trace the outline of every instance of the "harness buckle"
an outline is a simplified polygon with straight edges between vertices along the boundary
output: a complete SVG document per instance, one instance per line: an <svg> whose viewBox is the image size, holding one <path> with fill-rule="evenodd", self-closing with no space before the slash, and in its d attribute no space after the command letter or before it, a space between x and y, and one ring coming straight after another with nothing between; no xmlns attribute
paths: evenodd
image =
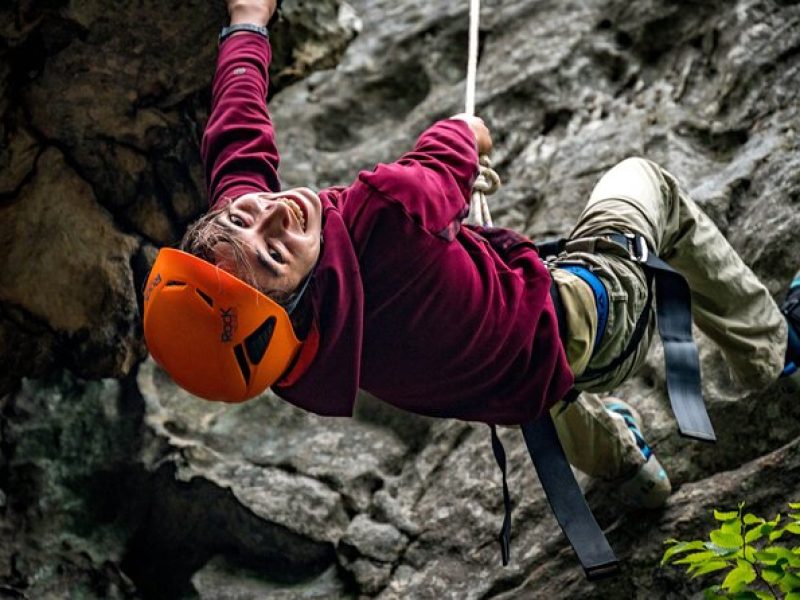
<svg viewBox="0 0 800 600"><path fill-rule="evenodd" d="M649 257L649 252L647 244L643 237L640 234L627 233L623 234L627 241L627 249L630 255L631 260L642 263L646 263Z"/></svg>

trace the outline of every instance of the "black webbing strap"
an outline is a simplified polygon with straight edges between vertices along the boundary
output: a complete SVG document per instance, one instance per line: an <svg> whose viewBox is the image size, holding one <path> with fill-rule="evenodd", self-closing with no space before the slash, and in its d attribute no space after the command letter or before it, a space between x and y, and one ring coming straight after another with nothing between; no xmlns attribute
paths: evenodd
<svg viewBox="0 0 800 600"><path fill-rule="evenodd" d="M502 478L504 509L504 518L500 533L499 539L501 547L502 565L507 567L510 557L510 541L511 519L512 506L507 481L507 463L504 448L497 434L495 425L490 425L492 438L492 448L495 459L502 472Z"/></svg>
<svg viewBox="0 0 800 600"><path fill-rule="evenodd" d="M550 414L546 413L536 421L521 426L528 451L546 496L560 526L577 555L588 579L594 580L613 575L618 571L618 562L586 502L567 460ZM510 533L512 506L507 483L507 462L505 452L494 425L490 425L492 438L492 447L495 458L502 474L504 517L499 537L503 566L507 565L510 557ZM565 344L568 335L565 310L554 280L550 290L556 313L561 341ZM578 397L579 391L572 387L563 399L564 408Z"/></svg>
<svg viewBox="0 0 800 600"><path fill-rule="evenodd" d="M567 339L566 333L567 329L566 312L565 308L561 299L560 293L555 279L551 279L550 296L553 303L556 315L559 335L563 346L566 348Z"/></svg>
<svg viewBox="0 0 800 600"><path fill-rule="evenodd" d="M683 276L658 257L649 252L645 241L641 235L612 234L607 237L628 249L632 260L639 262L654 275L656 291L656 307L659 332L664 347L668 394L681 434L686 437L709 442L716 442L716 437L703 400L701 387L699 354L692 333L691 298L689 286Z"/></svg>
<svg viewBox="0 0 800 600"><path fill-rule="evenodd" d="M552 257L558 256L564 250L568 240L565 238L557 238L559 239L548 240L544 242L536 242L535 245L537 252L543 260Z"/></svg>
<svg viewBox="0 0 800 600"><path fill-rule="evenodd" d="M596 580L616 574L618 570L618 561L603 532L597 523L586 501L567 460L551 417L547 413L535 421L521 426L527 448L546 496L561 528L574 550L589 580Z"/></svg>
<svg viewBox="0 0 800 600"><path fill-rule="evenodd" d="M573 548L589 580L597 580L618 573L618 561L586 502L567 460L550 414L546 414L538 420L521 427L528 451L548 501L562 530ZM504 508L505 514L499 537L503 566L507 565L510 558L510 535L512 506L507 483L507 465L505 452L494 425L490 425L492 437L492 447L495 458L502 473Z"/></svg>

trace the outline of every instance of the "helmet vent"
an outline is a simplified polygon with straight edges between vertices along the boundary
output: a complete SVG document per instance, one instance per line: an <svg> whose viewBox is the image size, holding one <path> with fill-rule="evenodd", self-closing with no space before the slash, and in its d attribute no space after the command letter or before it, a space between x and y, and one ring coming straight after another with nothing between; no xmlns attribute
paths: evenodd
<svg viewBox="0 0 800 600"><path fill-rule="evenodd" d="M165 285L165 287L170 287L185 286L186 284L185 282L176 280L169 280Z"/></svg>
<svg viewBox="0 0 800 600"><path fill-rule="evenodd" d="M213 299L207 294L201 290L196 288L195 290L197 293L209 306L213 308Z"/></svg>
<svg viewBox="0 0 800 600"><path fill-rule="evenodd" d="M272 337L277 319L273 316L266 319L263 324L245 339L245 346L247 350L247 355L253 365L258 365L264 355Z"/></svg>
<svg viewBox="0 0 800 600"><path fill-rule="evenodd" d="M243 348L241 344L237 344L234 348L234 353L239 367L245 380L245 384L249 386L250 376L250 368L245 357Z"/></svg>

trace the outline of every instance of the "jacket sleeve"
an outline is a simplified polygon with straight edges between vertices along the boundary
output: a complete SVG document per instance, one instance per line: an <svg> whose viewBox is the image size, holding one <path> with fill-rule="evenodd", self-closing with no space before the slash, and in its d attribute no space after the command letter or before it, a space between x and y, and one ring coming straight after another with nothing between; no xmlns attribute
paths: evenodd
<svg viewBox="0 0 800 600"><path fill-rule="evenodd" d="M205 170L210 207L214 208L222 202L252 191L278 191L280 187L278 176L279 157L274 138L274 130L267 110L268 68L271 58L271 49L267 40L260 36L246 34L233 36L224 41L220 48L212 90L211 114L205 130L201 146L201 152Z"/></svg>
<svg viewBox="0 0 800 600"><path fill-rule="evenodd" d="M487 241L508 267L514 268L530 261L534 256L537 263L539 260L539 251L535 243L527 237L513 230L499 227L485 227L473 225L465 225L466 229Z"/></svg>
<svg viewBox="0 0 800 600"><path fill-rule="evenodd" d="M436 123L420 136L414 149L393 163L378 165L372 172L360 174L360 180L386 199L401 206L413 220L430 232L451 240L458 231L460 222L468 213L472 186L478 173L478 158L475 138L468 124L460 120L449 119Z"/></svg>

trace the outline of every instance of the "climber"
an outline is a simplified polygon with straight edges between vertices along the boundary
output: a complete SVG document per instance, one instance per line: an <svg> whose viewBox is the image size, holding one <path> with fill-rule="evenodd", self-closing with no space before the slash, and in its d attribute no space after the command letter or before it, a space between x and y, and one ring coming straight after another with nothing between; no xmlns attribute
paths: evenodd
<svg viewBox="0 0 800 600"><path fill-rule="evenodd" d="M651 280L639 259L648 252L657 254L685 276L691 286L695 323L720 346L741 384L758 389L800 365L800 277L794 280L782 310L696 203L683 192L673 176L652 162L634 157L618 164L600 179L566 244L544 262L533 242L511 230L463 226L479 154L491 151L491 134L482 119L461 115L440 121L421 134L413 150L394 162L360 173L352 185L315 192L305 187L281 191L274 133L266 105L270 48L266 26L275 12L275 0L228 0L230 23L221 33L211 112L202 145L209 194L210 212L189 227L179 250L162 249L145 288L145 336L152 355L185 389L210 400L243 401L271 387L279 396L304 409L325 415L350 416L359 387L406 410L433 416L510 425L533 421L550 411L570 462L590 475L617 482L630 503L651 507L663 504L670 491L669 480L642 435L640 417L626 403L583 394L564 408L560 402L574 385L581 391L604 392L619 386L643 364L654 330Z"/></svg>

